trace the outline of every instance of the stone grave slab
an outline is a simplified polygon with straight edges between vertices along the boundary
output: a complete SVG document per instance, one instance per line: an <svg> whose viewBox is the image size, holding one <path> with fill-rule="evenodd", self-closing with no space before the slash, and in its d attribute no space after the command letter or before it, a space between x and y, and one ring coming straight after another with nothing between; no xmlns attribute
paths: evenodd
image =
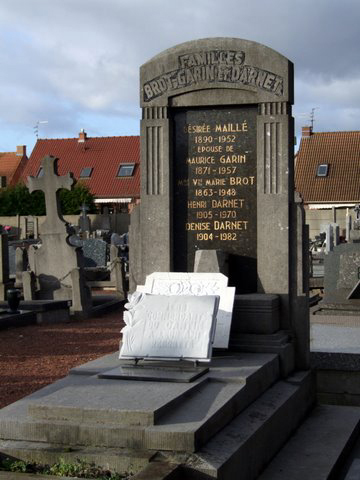
<svg viewBox="0 0 360 480"><path fill-rule="evenodd" d="M138 290L148 293L162 295L219 295L220 299L216 322L215 336L213 348L228 348L232 315L235 295L235 287L228 287L228 280L226 276L220 273L193 273L171 272L156 272L146 277L145 286L139 286Z"/></svg>
<svg viewBox="0 0 360 480"><path fill-rule="evenodd" d="M96 376L80 375L71 375L1 410L0 415L0 438L16 440L72 445L119 447L156 450L195 451L270 386L279 376L279 363L276 355L266 354L244 354L236 356L217 357L212 360L211 368L207 374L191 383L141 382L121 380L100 379ZM101 370L103 365L103 359L98 359L92 366Z"/></svg>
<svg viewBox="0 0 360 480"><path fill-rule="evenodd" d="M215 323L218 307L219 297L214 295L202 296L178 296L152 295L137 292L129 296L129 302L125 306L128 311L123 313L126 326L122 329L123 337L123 342L120 352L120 358L178 359L210 361L215 330Z"/></svg>
<svg viewBox="0 0 360 480"><path fill-rule="evenodd" d="M124 380L120 382L109 379L99 379L95 377L89 377L86 382L81 382L74 391L73 386L65 387L49 395L43 400L39 400L34 404L29 405L28 410L30 415L41 420L57 420L76 421L80 418L85 422L95 422L101 424L108 422L126 426L141 426L153 425L158 422L160 417L182 399L183 395L196 391L205 380L201 380L195 383L178 383L170 386L163 382L145 383ZM78 388L78 393L74 394Z"/></svg>

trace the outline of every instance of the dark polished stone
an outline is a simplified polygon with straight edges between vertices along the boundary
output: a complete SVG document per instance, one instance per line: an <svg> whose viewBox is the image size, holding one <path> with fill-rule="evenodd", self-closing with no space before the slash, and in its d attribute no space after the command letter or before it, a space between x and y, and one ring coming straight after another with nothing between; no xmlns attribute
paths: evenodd
<svg viewBox="0 0 360 480"><path fill-rule="evenodd" d="M256 263L257 231L256 142L257 138L256 123L257 108L253 106L246 106L239 108L210 108L182 110L174 114L174 164L173 187L174 249L176 253L174 260L175 271L193 271L195 251L202 249L220 249L229 255L229 283L236 286L239 293L256 292Z"/></svg>

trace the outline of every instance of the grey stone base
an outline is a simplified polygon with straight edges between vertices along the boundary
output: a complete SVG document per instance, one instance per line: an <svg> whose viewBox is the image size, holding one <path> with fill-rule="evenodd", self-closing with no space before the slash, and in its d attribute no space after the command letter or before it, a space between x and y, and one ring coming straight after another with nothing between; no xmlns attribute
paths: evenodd
<svg viewBox="0 0 360 480"><path fill-rule="evenodd" d="M283 377L287 377L294 369L295 365L295 358L294 347L292 343L290 343L289 337L284 331L279 331L272 334L238 334L231 337L229 346L231 350L236 351L259 353L261 352L266 353L274 353L279 355L280 365L280 372Z"/></svg>
<svg viewBox="0 0 360 480"><path fill-rule="evenodd" d="M279 310L280 304L278 295L268 294L255 294L249 294L235 295L231 331L231 336L240 333L247 333L270 334L279 330Z"/></svg>
<svg viewBox="0 0 360 480"><path fill-rule="evenodd" d="M273 457L302 419L314 401L314 388L313 377L309 372L297 373L284 380L279 380L279 355L242 353L214 358L209 366L209 372L193 382L185 384L99 379L97 374L116 367L119 362L115 353L88 363L73 370L71 375L5 408L0 411L0 452L22 459L52 463L61 457L66 459L79 458L94 462L101 466L108 464L117 472L129 471L138 472L137 480L148 479L157 473L156 479L174 478L227 480L236 478L249 480L256 477L267 462ZM158 462L157 451L165 461Z"/></svg>

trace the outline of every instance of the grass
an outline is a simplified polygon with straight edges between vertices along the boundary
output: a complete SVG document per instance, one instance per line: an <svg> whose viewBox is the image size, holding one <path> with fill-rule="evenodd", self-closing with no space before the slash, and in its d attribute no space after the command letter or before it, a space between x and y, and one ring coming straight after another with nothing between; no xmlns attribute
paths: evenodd
<svg viewBox="0 0 360 480"><path fill-rule="evenodd" d="M57 476L82 478L104 480L125 480L129 478L129 474L123 474L115 473L97 466L93 463L88 463L79 459L72 463L67 462L63 459L51 466L7 458L5 458L0 461L0 470L5 471L38 474L44 474Z"/></svg>

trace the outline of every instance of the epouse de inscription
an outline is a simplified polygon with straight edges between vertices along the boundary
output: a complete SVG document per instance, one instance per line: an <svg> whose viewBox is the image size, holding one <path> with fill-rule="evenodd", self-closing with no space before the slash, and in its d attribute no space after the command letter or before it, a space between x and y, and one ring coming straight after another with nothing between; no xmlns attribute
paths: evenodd
<svg viewBox="0 0 360 480"><path fill-rule="evenodd" d="M193 271L195 249L221 249L239 258L255 260L256 256L256 121L257 109L255 105L241 108L226 108L185 110L175 113L174 118L175 155L174 168L174 244L176 252L175 267L177 271ZM242 266L246 266L249 262L243 261Z"/></svg>
<svg viewBox="0 0 360 480"><path fill-rule="evenodd" d="M162 95L203 82L210 83L220 83L251 86L274 94L279 97L283 95L283 78L269 71L245 63L245 52L233 50L214 50L212 51L198 52L190 53L178 56L178 68L151 79L144 84L143 90L144 94L143 98L144 102L149 102Z"/></svg>

